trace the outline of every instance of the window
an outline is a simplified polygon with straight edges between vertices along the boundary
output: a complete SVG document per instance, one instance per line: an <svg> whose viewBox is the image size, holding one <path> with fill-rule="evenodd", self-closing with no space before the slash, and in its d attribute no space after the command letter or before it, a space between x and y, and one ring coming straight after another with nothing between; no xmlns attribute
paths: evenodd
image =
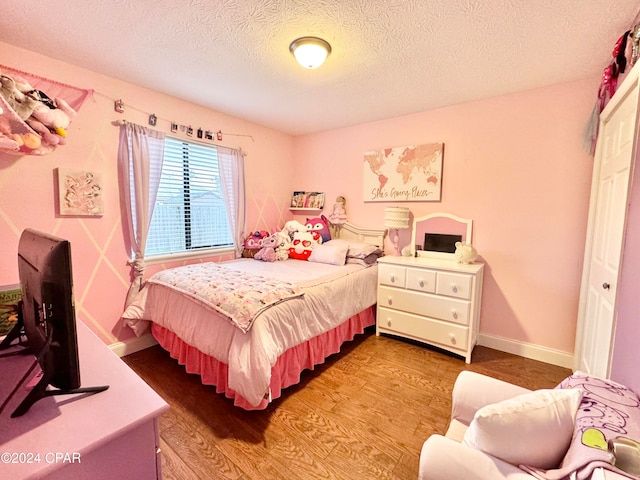
<svg viewBox="0 0 640 480"><path fill-rule="evenodd" d="M145 256L154 256L188 252L197 250L233 247L233 239L229 224L222 187L218 159L217 147L197 144L166 137L164 143L164 156L161 177L145 249Z"/></svg>

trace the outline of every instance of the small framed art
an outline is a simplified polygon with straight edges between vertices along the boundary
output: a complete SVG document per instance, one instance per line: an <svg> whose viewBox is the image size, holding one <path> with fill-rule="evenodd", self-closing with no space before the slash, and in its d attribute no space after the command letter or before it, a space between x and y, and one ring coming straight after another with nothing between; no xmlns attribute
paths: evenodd
<svg viewBox="0 0 640 480"><path fill-rule="evenodd" d="M87 170L78 170L63 168L57 168L59 204L59 214L65 216L102 216L104 213L104 204L102 182L102 177L99 173Z"/></svg>

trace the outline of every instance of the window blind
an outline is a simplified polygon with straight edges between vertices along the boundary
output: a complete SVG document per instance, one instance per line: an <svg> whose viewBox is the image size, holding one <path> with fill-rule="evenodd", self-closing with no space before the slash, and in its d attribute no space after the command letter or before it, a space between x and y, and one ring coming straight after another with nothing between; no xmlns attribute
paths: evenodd
<svg viewBox="0 0 640 480"><path fill-rule="evenodd" d="M185 252L197 249L228 247L233 245L218 165L218 152L215 146L202 145L166 137L161 178L147 240L145 255L150 256Z"/></svg>

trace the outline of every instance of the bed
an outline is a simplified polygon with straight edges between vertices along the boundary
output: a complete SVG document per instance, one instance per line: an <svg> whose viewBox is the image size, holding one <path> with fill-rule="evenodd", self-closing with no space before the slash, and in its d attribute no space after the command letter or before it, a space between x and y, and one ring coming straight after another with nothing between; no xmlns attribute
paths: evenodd
<svg viewBox="0 0 640 480"><path fill-rule="evenodd" d="M298 383L302 372L324 362L327 357L340 351L340 346L375 323L377 272L376 258L381 254L383 230L361 228L348 223L343 225L330 241L323 244L314 261L290 259L272 262L244 258L218 263L203 263L165 270L152 276L123 315L123 320L139 334L149 327L157 342L190 373L199 374L204 384L215 386L218 392L233 400L235 406L248 410L262 410L281 395L283 389ZM232 307L221 303L220 296L212 300L203 291L224 289L216 295L237 295L236 288L249 305L252 301L261 305L248 312L236 296ZM252 292L268 284L268 298L251 299ZM196 286L194 278L202 274L207 281L206 286ZM346 254L346 265L335 265L334 258ZM223 279L228 279L232 286L224 287Z"/></svg>

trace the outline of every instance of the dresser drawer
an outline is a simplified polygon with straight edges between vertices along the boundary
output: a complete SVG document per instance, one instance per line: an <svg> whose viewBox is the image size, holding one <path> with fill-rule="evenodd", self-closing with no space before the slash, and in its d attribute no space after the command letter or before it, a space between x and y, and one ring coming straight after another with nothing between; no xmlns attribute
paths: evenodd
<svg viewBox="0 0 640 480"><path fill-rule="evenodd" d="M440 295L445 295L463 299L470 299L472 286L473 277L469 275L445 272L438 272L436 293Z"/></svg>
<svg viewBox="0 0 640 480"><path fill-rule="evenodd" d="M395 310L379 307L377 320L379 330L390 333L396 333L400 335L411 337L415 339L425 341L430 344L441 345L449 349L454 348L464 351L466 349L469 336L469 328L464 326L454 324Z"/></svg>
<svg viewBox="0 0 640 480"><path fill-rule="evenodd" d="M405 276L406 268L404 267L392 265L387 265L381 264L378 268L378 274L379 284L384 285L388 285L395 286L400 288L404 288L406 284L406 280Z"/></svg>
<svg viewBox="0 0 640 480"><path fill-rule="evenodd" d="M463 325L469 325L470 306L470 302L451 298L385 286L379 286L378 291L378 302L380 306L403 311L420 315L426 315L451 322L457 323Z"/></svg>
<svg viewBox="0 0 640 480"><path fill-rule="evenodd" d="M418 291L431 293L435 293L436 289L436 271L431 270L407 268L406 273L406 288Z"/></svg>

